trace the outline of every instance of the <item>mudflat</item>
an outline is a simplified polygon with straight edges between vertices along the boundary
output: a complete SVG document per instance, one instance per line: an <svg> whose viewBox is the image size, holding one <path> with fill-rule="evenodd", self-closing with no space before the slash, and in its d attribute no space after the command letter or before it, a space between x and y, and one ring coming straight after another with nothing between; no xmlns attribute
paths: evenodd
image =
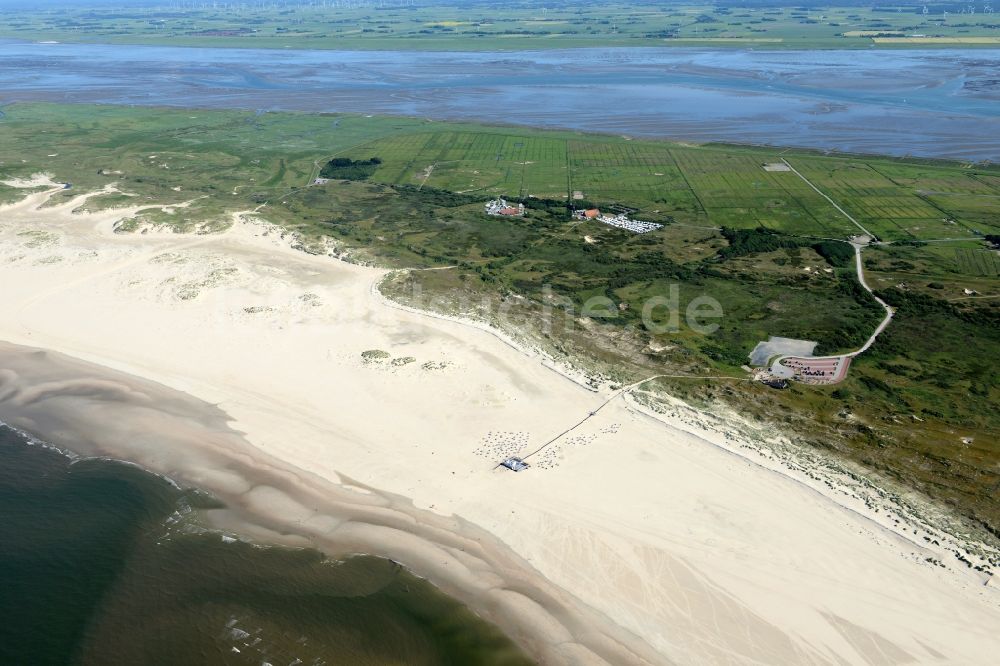
<svg viewBox="0 0 1000 666"><path fill-rule="evenodd" d="M995 73L1000 67L999 50L815 51L717 50L706 48L592 48L513 52L322 51L293 49L226 49L87 44L38 44L0 41L0 102L35 100L135 105L365 113L547 127L686 141L777 145L863 153L993 161L1000 159L1000 121L995 114L1000 92Z"/></svg>

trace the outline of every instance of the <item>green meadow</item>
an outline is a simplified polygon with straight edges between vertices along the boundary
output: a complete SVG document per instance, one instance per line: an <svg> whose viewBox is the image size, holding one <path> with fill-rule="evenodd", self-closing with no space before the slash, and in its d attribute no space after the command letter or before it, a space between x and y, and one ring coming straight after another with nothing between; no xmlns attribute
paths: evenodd
<svg viewBox="0 0 1000 666"><path fill-rule="evenodd" d="M848 4L829 6L807 2L795 7L752 6L723 0L717 3L608 3L556 0L543 6L493 1L422 4L375 2L270 5L252 3L186 7L182 10L161 6L33 8L29 11L6 10L0 36L30 40L257 48L428 50L509 50L609 46L660 46L766 48L996 47L1000 42L1000 26L990 13L966 13L967 7L949 3L875 6Z"/></svg>
<svg viewBox="0 0 1000 666"><path fill-rule="evenodd" d="M420 286L426 307L455 310L475 302L492 310L505 303L514 326L558 357L625 382L663 373L694 378L662 380L660 386L697 404L725 403L751 418L779 425L792 439L838 454L949 504L996 535L1000 522L997 498L1000 378L992 360L1000 356L1000 296L997 254L985 237L1000 234L1000 169L992 166L726 145L695 145L566 132L348 115L14 104L0 121L0 181L43 172L72 185L55 202L112 184L121 191L90 199L85 207L136 205L138 219L186 230L222 224L229 212L259 208L261 216L296 232L308 250L321 238L332 239L355 258L397 268L445 268L397 274L385 289L404 301ZM764 169L784 159L885 242L864 251L868 282L899 310L884 336L852 366L848 380L837 387L794 386L781 392L748 382L713 382L698 375L744 377L748 353L757 342L773 335L816 340L822 353L856 349L882 317L881 309L857 284L852 265L830 247L858 232L856 227L794 172ZM681 311L699 296L710 296L723 307L719 328L707 336L687 327L654 334L640 324L644 304L676 287ZM665 225L649 234L635 234L570 216L571 207L629 210L632 217ZM484 203L498 195L527 205L525 217L504 218L485 216ZM560 329L547 331L538 317L547 306L566 314ZM333 157L342 165L325 171L356 179L312 184ZM142 205L191 202L170 216ZM581 318L581 309L595 298L609 307ZM20 192L0 185L0 200L13 200Z"/></svg>
<svg viewBox="0 0 1000 666"><path fill-rule="evenodd" d="M794 173L766 171L762 166L785 159L866 227L887 241L971 238L1000 231L997 170L980 166L913 162L865 156L840 157L736 146L685 146L661 142L516 130L452 128L448 126L378 139L347 151L353 158L376 154L385 162L371 180L392 185L417 185L461 193L525 198L581 200L599 205L619 205L639 210L644 220L748 228L763 227L796 235L841 238L858 233L856 227Z"/></svg>

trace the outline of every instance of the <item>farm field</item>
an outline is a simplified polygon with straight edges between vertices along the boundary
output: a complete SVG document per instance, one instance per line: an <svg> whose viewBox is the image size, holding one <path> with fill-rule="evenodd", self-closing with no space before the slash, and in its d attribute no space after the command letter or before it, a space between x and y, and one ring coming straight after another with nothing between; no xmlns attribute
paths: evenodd
<svg viewBox="0 0 1000 666"><path fill-rule="evenodd" d="M787 159L807 178L884 241L972 238L1000 232L1000 190L993 170L917 163L871 157L836 157L759 148L723 146L684 147L676 144L605 137L589 138L495 130L475 131L443 130L385 137L346 151L353 159L376 155L385 161L372 180L388 184L438 188L460 193L513 198L563 199L638 209L642 219L724 227L749 228L762 227L796 235L844 239L859 230L816 191L790 171L766 171L763 165Z"/></svg>
<svg viewBox="0 0 1000 666"><path fill-rule="evenodd" d="M418 5L399 2L363 2L327 5L296 3L271 6L250 3L185 8L184 12L162 7L95 8L74 6L32 9L31 13L12 11L0 29L0 36L23 39L112 43L167 44L181 46L335 49L440 50L506 50L600 46L646 46L808 48L995 47L1000 41L1000 28L987 12L968 13L967 7L950 4L872 7L866 5L820 6L809 3L795 7L747 6L735 2L666 4L658 3L609 4L560 0L541 7L482 0L477 2Z"/></svg>
<svg viewBox="0 0 1000 666"><path fill-rule="evenodd" d="M955 253L959 271L964 274L988 277L997 277L1000 272L1000 258L996 251L982 250L984 249L956 248Z"/></svg>
<svg viewBox="0 0 1000 666"><path fill-rule="evenodd" d="M631 209L633 217L668 224L641 242L677 235L681 229L763 229L804 239L847 238L859 230L794 172L764 169L784 159L885 242L942 242L938 265L958 266L966 276L990 275L990 263L975 253L959 261L954 249L963 243L983 253L983 236L1000 233L1000 171L996 167L863 156L834 156L802 151L711 144L699 146L598 135L342 114L259 113L240 111L191 111L17 103L5 109L2 173L47 171L74 184L63 196L117 182L130 196L114 193L92 200L88 206L119 205L124 202L190 203L183 218L195 223L245 205L267 203L271 215L297 225L321 216L301 204L323 164L333 157L381 160L367 182L398 188L447 192L464 199L469 212L481 213L481 202L499 196L558 208L590 206ZM613 232L594 221L565 227L561 233L574 234L588 228L596 238ZM0 199L14 195L15 189L0 186ZM47 138L40 148L36 136Z"/></svg>
<svg viewBox="0 0 1000 666"><path fill-rule="evenodd" d="M322 216L301 202L318 196L309 185L331 157L381 160L367 182L390 187L451 193L465 201L466 210L480 218L481 202L499 196L559 209L590 206L631 209L633 217L668 224L641 242L673 236L688 228L717 233L720 228L764 229L802 239L847 238L859 230L794 172L764 169L784 159L885 242L942 242L936 263L959 268L967 277L990 276L990 264L976 252L959 261L954 249L963 243L983 254L984 235L1000 233L1000 172L996 167L863 156L830 156L812 152L711 144L699 146L576 133L339 114L258 113L241 111L193 111L18 103L5 109L1 171L8 174L47 171L74 184L62 197L117 182L129 194L111 193L90 201L90 206L143 202L190 203L182 218L193 224L237 207L266 203L270 213L282 221L301 225ZM560 233L573 236L586 228L596 238L614 232L596 222L560 226ZM15 189L0 186L0 199L15 195Z"/></svg>

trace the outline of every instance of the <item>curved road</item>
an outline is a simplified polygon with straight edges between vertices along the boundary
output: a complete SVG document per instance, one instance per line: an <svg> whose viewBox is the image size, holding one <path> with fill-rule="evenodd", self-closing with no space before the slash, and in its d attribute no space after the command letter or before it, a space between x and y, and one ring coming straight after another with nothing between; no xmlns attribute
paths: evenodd
<svg viewBox="0 0 1000 666"><path fill-rule="evenodd" d="M863 238L874 240L876 236L869 231L852 216L817 187L787 161L782 158L782 162L811 188L830 203L834 208L861 230L864 235L857 240L850 241L855 251L855 262L858 281L885 310L886 315L866 342L857 350L843 354L817 357L798 357L794 355L782 355L772 361L770 366L772 370L780 365L783 360L789 358L806 358L810 360L824 360L835 359L839 360L838 373L846 360L857 356L865 352L872 346L879 335L884 331L891 321L894 315L894 310L890 305L876 295L865 279L862 260L862 250L871 242ZM843 379L842 373L836 382Z"/></svg>

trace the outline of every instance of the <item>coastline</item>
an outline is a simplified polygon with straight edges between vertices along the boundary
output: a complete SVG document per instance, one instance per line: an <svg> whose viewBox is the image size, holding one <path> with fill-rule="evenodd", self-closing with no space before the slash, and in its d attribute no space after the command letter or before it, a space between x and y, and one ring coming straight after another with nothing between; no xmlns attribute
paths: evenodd
<svg viewBox="0 0 1000 666"><path fill-rule="evenodd" d="M105 458L76 456L0 424L0 513L5 519L0 529L6 547L0 553L7 593L0 601L8 621L0 630L3 663L241 663L346 662L355 663L472 663L525 666L535 663L496 626L389 559L361 555L331 559L315 549L278 546L208 527L204 511L223 507L216 498L182 487L134 463Z"/></svg>
<svg viewBox="0 0 1000 666"><path fill-rule="evenodd" d="M490 534L462 519L415 508L406 498L383 492L342 476L336 484L300 468L293 468L255 448L228 426L229 418L221 410L152 382L53 353L0 342L0 421L44 440L44 444L76 459L105 458L136 465L178 486L208 490L227 507L203 511L210 524L218 529L267 544L318 548L334 559L363 553L401 562L506 631L513 638L550 663L569 663L568 655L585 656L594 663L650 663L609 636L599 640L593 653L582 644L568 651L564 645L554 645L537 633L538 626L568 642L572 631L600 623L601 618L577 611L577 600L550 585L539 584L537 573Z"/></svg>
<svg viewBox="0 0 1000 666"><path fill-rule="evenodd" d="M868 658L859 637L877 635L881 651L914 656L919 642L956 660L989 654L991 625L1000 615L997 596L980 581L922 564L900 545L863 533L867 517L847 516L830 501L803 492L782 474L759 474L745 459L712 451L704 437L667 431L617 403L578 441L561 443L551 467L519 475L493 470L491 433L524 433L528 441L543 440L598 397L486 331L378 303L370 287L384 272L293 251L276 228L237 220L228 232L214 235L112 234L113 223L129 211L73 214L80 201L40 210L45 192L3 208L0 277L13 286L0 299L8 316L0 327L0 339L75 357L0 346L1 367L0 418L85 454L87 437L108 447L95 453L134 460L169 477L217 493L232 509L218 516L220 526L259 526L249 536L320 545L326 553L364 552L393 558L493 620L547 663L723 661L735 654L747 659L828 662ZM30 248L19 235L36 223L55 238ZM906 612L905 622L880 616L902 611L923 596L941 606ZM364 361L361 352L383 348L405 364ZM852 582L839 578L859 566L871 568ZM780 599L767 599L771 586L781 587ZM836 563L853 549L861 551L854 560Z"/></svg>

